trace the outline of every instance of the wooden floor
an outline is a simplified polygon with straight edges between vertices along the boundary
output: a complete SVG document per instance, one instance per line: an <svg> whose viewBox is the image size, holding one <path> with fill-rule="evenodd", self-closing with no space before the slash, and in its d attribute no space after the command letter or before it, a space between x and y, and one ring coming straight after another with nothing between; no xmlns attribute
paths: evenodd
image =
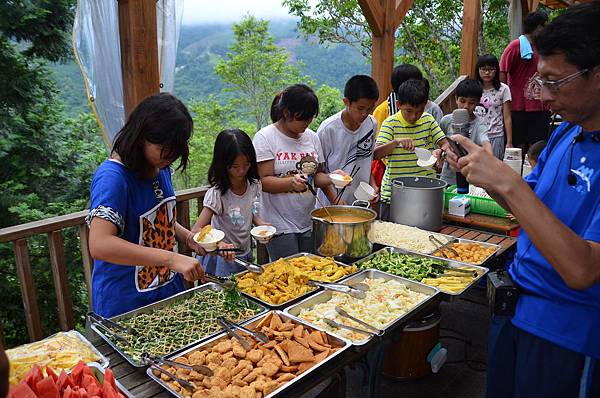
<svg viewBox="0 0 600 398"><path fill-rule="evenodd" d="M174 397L147 376L145 368L135 368L125 361L123 357L94 333L90 331L87 336L103 355L109 358L111 367L117 379L133 396L141 398L160 397ZM501 251L497 254L494 264L485 264L490 268L495 268L504 264L509 250L515 246L516 238L452 226L446 226L439 232L461 238L496 244L502 247ZM311 375L302 386L298 386L292 391L286 392L285 397L299 397L316 385L326 377L337 375L342 367L360 360L365 355L348 350L345 354L340 356L339 362L329 367L325 367L317 374ZM329 391L324 396L343 396L348 394ZM345 389L342 384L340 392Z"/></svg>

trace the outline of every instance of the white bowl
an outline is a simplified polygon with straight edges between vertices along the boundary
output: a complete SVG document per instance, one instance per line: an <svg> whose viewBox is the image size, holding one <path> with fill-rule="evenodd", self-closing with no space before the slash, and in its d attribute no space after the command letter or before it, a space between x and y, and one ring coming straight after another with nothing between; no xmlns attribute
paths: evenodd
<svg viewBox="0 0 600 398"><path fill-rule="evenodd" d="M193 238L202 248L208 252L211 252L217 249L218 243L224 239L225 235L224 231L218 230L213 228L205 238L203 241L199 241L198 238L200 232L196 233Z"/></svg>
<svg viewBox="0 0 600 398"><path fill-rule="evenodd" d="M251 234L255 239L261 243L268 243L276 231L276 228L272 226L257 226L253 228L252 227Z"/></svg>
<svg viewBox="0 0 600 398"><path fill-rule="evenodd" d="M358 200L364 201L368 202L372 200L377 196L375 191L373 187L372 187L368 184L364 182L360 182L360 183L354 193L355 198Z"/></svg>
<svg viewBox="0 0 600 398"><path fill-rule="evenodd" d="M417 146L414 150L415 153L418 159L425 161L428 161L432 156L432 152L426 149L418 147Z"/></svg>
<svg viewBox="0 0 600 398"><path fill-rule="evenodd" d="M437 159L433 156L430 157L430 158L426 160L420 159L417 160L417 164L419 167L426 168L431 168L437 161Z"/></svg>
<svg viewBox="0 0 600 398"><path fill-rule="evenodd" d="M332 173L328 175L332 181L334 186L337 188L342 188L346 186L352 182L352 178L348 179L346 179L341 175L336 173Z"/></svg>

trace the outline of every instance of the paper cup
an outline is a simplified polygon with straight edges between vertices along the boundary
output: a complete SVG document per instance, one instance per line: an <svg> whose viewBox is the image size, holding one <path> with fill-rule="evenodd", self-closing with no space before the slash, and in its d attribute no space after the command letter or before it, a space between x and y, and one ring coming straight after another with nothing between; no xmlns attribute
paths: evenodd
<svg viewBox="0 0 600 398"><path fill-rule="evenodd" d="M369 202L377 196L375 190L368 184L364 182L360 182L360 183L354 193L354 197L358 200Z"/></svg>

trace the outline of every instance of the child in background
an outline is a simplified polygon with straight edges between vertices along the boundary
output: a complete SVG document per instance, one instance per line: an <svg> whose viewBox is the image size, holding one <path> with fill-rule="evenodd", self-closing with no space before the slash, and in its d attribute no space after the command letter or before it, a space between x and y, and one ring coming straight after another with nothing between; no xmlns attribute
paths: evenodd
<svg viewBox="0 0 600 398"><path fill-rule="evenodd" d="M500 82L499 75L499 63L496 57L488 54L479 57L476 65L477 75L477 80L482 84L483 90L481 101L487 112L482 116L487 127L488 138L491 144L494 155L499 159L503 160L505 148L513 147L512 138L511 95L510 88L505 84ZM505 141L505 132L506 134L506 144Z"/></svg>
<svg viewBox="0 0 600 398"><path fill-rule="evenodd" d="M340 204L350 204L355 200L354 193L360 182L370 183L377 192L379 187L371 179L371 163L373 159L374 139L377 128L377 122L374 117L370 115L374 108L379 95L377 84L371 77L364 75L356 75L349 79L345 84L343 101L345 105L345 109L333 115L322 122L317 131L323 151L323 159L325 163L325 170L329 173L337 169L341 169L348 175L355 167L357 171L351 183L344 191ZM320 190L321 199L325 201L325 194Z"/></svg>
<svg viewBox="0 0 600 398"><path fill-rule="evenodd" d="M238 129L222 131L217 137L215 143L212 162L208 171L208 180L211 186L204 197L203 208L192 230L196 232L201 230L204 226L209 225L224 232L225 236L220 248L237 248L243 250L237 256L246 261L253 262L250 231L253 225L265 225L264 221L257 215L257 208L262 192L255 152L251 139L246 133ZM205 256L202 260L206 272L219 276L227 276L245 269L233 262L235 256L234 252L227 252L222 256Z"/></svg>
<svg viewBox="0 0 600 398"><path fill-rule="evenodd" d="M443 116L443 112L439 105L433 101L430 100L429 99L425 108L424 112L431 114L434 118L435 120L438 124L440 123ZM426 85L427 90L429 93L430 89L430 85L428 80L424 76L422 79Z"/></svg>
<svg viewBox="0 0 600 398"><path fill-rule="evenodd" d="M455 93L457 108L467 110L469 114L469 124L465 126L463 131L454 131L453 124L453 114L444 115L440 124L441 128L448 137L457 134L465 135L469 138L476 144L482 146L491 153L492 151L487 135L487 126L485 122L482 118L475 115L475 109L480 102L483 90L481 85L477 80L469 79L465 79L457 85ZM449 165L445 161L442 171L441 178L450 185L456 184L456 173L450 169Z"/></svg>
<svg viewBox="0 0 600 398"><path fill-rule="evenodd" d="M387 167L382 181L380 217L385 220L389 219L389 209L391 202L391 183L394 178L407 175L416 175L430 177L435 177L435 170L422 168L417 165L417 158L413 148L418 147L433 151L436 146L446 150L448 144L443 132L431 114L423 113L428 100L429 93L426 84L422 79L418 80L408 80L399 87L397 93L397 104L399 111L395 115L388 117L383 123L376 144L374 155L375 159L387 158Z"/></svg>
<svg viewBox="0 0 600 398"><path fill-rule="evenodd" d="M307 128L318 113L318 100L312 89L302 83L288 87L274 98L271 109L271 118L274 122L256 133L253 141L257 156L258 168L263 190L262 201L263 216L277 229L277 234L267 246L271 261L301 252L310 252L312 248L311 220L310 213L315 207L315 198L306 185L312 184L324 190L331 202L335 199L335 191L330 187L331 181L328 175L323 172L323 153L320 142L315 132Z"/></svg>
<svg viewBox="0 0 600 398"><path fill-rule="evenodd" d="M188 143L191 135L193 123L189 113L181 101L166 92L145 98L131 113L126 123L117 136L109 159L102 163L95 172L90 190L90 211L86 220L90 228L89 239L89 249L94 261L92 280L92 310L103 317L111 317L155 302L183 291L184 287L181 275L188 281L204 279L203 269L195 258L178 254L176 239L187 244L194 251L204 254L203 249L192 239L194 234L176 222L176 200L171 179L172 172L169 166L180 158L179 169L186 170L189 150Z"/></svg>
<svg viewBox="0 0 600 398"><path fill-rule="evenodd" d="M528 151L527 156L532 169L534 168L541 153L545 148L548 142L544 140L540 140L531 145Z"/></svg>

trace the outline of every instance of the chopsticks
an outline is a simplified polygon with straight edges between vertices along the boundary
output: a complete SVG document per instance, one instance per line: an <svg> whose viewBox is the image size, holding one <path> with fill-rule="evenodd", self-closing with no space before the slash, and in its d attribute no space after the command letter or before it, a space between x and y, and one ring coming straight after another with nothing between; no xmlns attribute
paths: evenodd
<svg viewBox="0 0 600 398"><path fill-rule="evenodd" d="M343 195L344 192L347 186L350 185L349 183L348 185L344 186L338 193L334 201L333 205L336 205L339 201ZM352 169L350 173L350 177L353 178L357 174L360 169L360 167L356 167L358 166L355 164Z"/></svg>

